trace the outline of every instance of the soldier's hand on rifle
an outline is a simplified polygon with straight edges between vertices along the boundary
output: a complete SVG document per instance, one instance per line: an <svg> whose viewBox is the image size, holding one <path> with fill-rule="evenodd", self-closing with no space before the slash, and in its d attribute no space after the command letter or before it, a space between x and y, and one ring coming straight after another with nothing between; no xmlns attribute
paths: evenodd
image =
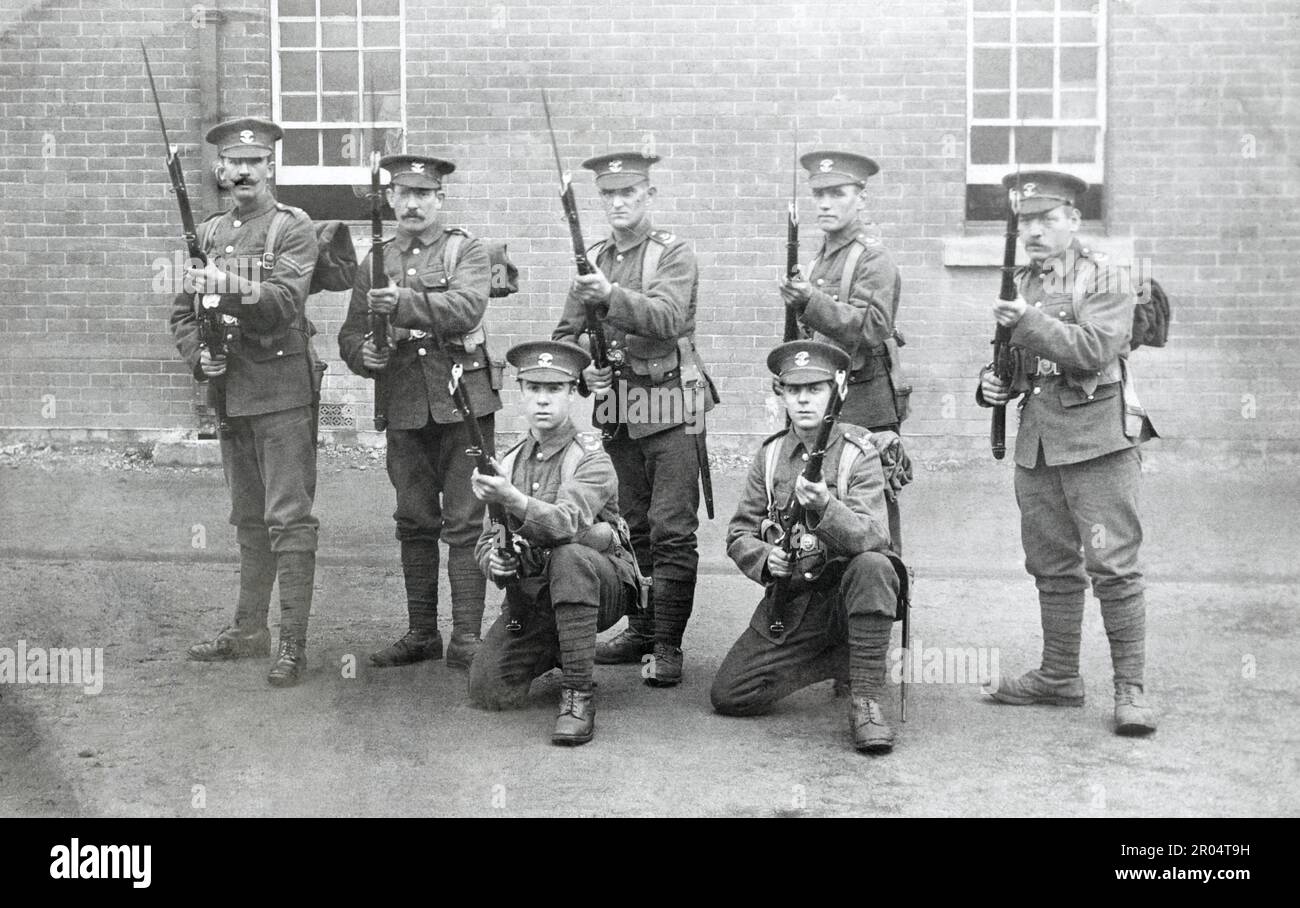
<svg viewBox="0 0 1300 908"><path fill-rule="evenodd" d="M805 509L809 509L819 514L824 512L829 503L830 497L827 485L824 480L814 483L809 481L801 474L796 477L795 492L797 500Z"/></svg>
<svg viewBox="0 0 1300 908"><path fill-rule="evenodd" d="M227 359L225 355L217 356L212 356L209 350L205 347L200 350L200 367L205 376L211 379L218 378L225 374L227 367Z"/></svg>
<svg viewBox="0 0 1300 908"><path fill-rule="evenodd" d="M494 579L505 581L514 578L518 573L520 564L517 555L513 552L502 549L492 549L489 560L489 569Z"/></svg>
<svg viewBox="0 0 1300 908"><path fill-rule="evenodd" d="M801 274L794 278L782 277L779 282L780 293L786 306L802 310L809 303L812 286Z"/></svg>
<svg viewBox="0 0 1300 908"><path fill-rule="evenodd" d="M1012 327L1017 324L1028 308L1027 302L1018 295L1015 300L1007 301L999 299L994 304L994 315L998 324L1007 327Z"/></svg>
<svg viewBox="0 0 1300 908"><path fill-rule="evenodd" d="M985 402L991 405L998 405L1006 403L1011 397L1009 383L1000 380L991 369L986 369L981 373L980 384L981 394Z"/></svg>
<svg viewBox="0 0 1300 908"><path fill-rule="evenodd" d="M514 487L506 477L499 475L487 476L475 469L471 476L472 491L477 499L488 504L501 504L512 510L523 510L527 504L527 496Z"/></svg>
<svg viewBox="0 0 1300 908"><path fill-rule="evenodd" d="M390 360L392 347L387 345L381 353L376 347L373 340L368 338L364 342L362 348L362 362L366 369L377 372L382 371L387 368Z"/></svg>
<svg viewBox="0 0 1300 908"><path fill-rule="evenodd" d="M230 286L231 276L210 261L202 267L187 267L187 277L195 293L200 295L212 293L218 293L233 292L234 288Z"/></svg>
<svg viewBox="0 0 1300 908"><path fill-rule="evenodd" d="M785 578L791 576L792 572L791 560L779 545L771 547L767 561L767 571L773 578Z"/></svg>
<svg viewBox="0 0 1300 908"><path fill-rule="evenodd" d="M572 290L582 304L608 304L612 290L612 285L601 271L597 270L593 274L576 276L572 285Z"/></svg>
<svg viewBox="0 0 1300 908"><path fill-rule="evenodd" d="M367 293L368 308L371 313L382 316L391 317L397 308L401 287L390 285L382 288L372 288Z"/></svg>
<svg viewBox="0 0 1300 908"><path fill-rule="evenodd" d="M595 395L600 396L608 392L612 386L613 373L612 366L602 369L598 369L593 365L588 365L583 371L584 382L589 390Z"/></svg>

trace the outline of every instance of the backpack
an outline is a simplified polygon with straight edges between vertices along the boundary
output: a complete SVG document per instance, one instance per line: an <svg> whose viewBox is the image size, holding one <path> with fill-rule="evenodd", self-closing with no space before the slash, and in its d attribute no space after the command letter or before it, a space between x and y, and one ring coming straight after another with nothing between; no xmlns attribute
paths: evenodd
<svg viewBox="0 0 1300 908"><path fill-rule="evenodd" d="M1136 292L1137 298L1132 327L1131 351L1141 346L1163 347L1167 342L1171 312L1169 300L1161 285L1155 279L1149 279L1140 285Z"/></svg>

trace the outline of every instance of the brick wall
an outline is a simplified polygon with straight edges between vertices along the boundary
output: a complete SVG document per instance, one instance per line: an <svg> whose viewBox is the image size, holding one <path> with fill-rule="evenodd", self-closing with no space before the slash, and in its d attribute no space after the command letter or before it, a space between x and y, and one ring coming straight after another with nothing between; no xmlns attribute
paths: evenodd
<svg viewBox="0 0 1300 908"><path fill-rule="evenodd" d="M490 323L497 352L520 340L549 335L572 272L537 88L549 90L562 153L570 166L605 148L652 146L666 160L656 169L658 224L692 240L702 265L698 337L725 399L710 425L719 442L744 442L769 430L763 353L779 339L782 317L774 282L781 265L795 115L802 151L821 145L860 149L878 159L884 171L871 185L871 214L903 270L907 366L916 387L910 433L931 450L963 455L984 451L988 415L970 403L973 376L987 356L997 275L992 267L945 267L945 246L979 229L963 224L966 43L965 0L814 3L411 2L407 3L408 148L451 157L460 165L448 188L447 220L509 243L525 292L494 304ZM5 219L0 237L0 427L151 429L192 426L194 390L166 332L167 297L153 290L155 261L173 254L179 240L136 38L147 38L174 140L185 147L192 196L206 178L199 97L200 37L190 0L79 2L36 2L0 21L0 164ZM1097 245L1132 249L1152 265L1177 304L1171 346L1133 357L1144 399L1167 438L1270 450L1300 448L1295 320L1283 308L1297 269L1291 248L1300 232L1295 203L1296 12L1286 0L1257 0L1219 13L1216 3L1111 1L1107 221ZM219 25L220 108L223 115L269 112L269 18L249 2ZM326 402L351 401L368 427L369 388L335 361L326 380ZM321 352L333 360L346 294L313 299ZM604 226L592 185L581 171L576 188L589 238ZM816 230L806 218L803 257L811 255Z"/></svg>

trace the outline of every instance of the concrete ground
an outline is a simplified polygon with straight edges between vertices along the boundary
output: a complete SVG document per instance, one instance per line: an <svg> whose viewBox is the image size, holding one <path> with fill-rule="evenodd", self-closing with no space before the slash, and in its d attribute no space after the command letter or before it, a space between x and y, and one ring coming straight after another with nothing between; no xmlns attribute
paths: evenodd
<svg viewBox="0 0 1300 908"><path fill-rule="evenodd" d="M695 614L686 637L686 682L672 690L646 688L635 667L599 667L595 742L575 750L548 745L559 685L554 673L536 682L528 708L508 713L477 712L465 700L465 675L437 663L380 671L364 658L404 631L402 584L391 523L392 495L380 460L349 451L322 458L317 501L323 536L304 685L281 692L265 684L268 660L216 665L186 662L183 649L226 623L237 586L236 551L219 470L156 467L140 454L0 454L0 647L103 647L106 678L98 696L68 684L0 683L0 815L584 815L1293 816L1300 812L1300 670L1296 643L1300 479L1292 470L1252 475L1162 462L1144 484L1148 594L1148 683L1161 714L1159 733L1145 740L1112 735L1109 657L1095 600L1089 600L1082 650L1088 701L1082 709L1000 707L984 701L977 684L951 678L909 685L909 717L892 756L868 759L850 749L844 701L825 682L797 693L764 719L732 720L711 713L707 690L719 662L748 619L760 592L724 559L722 536L745 468L733 460L715 471L719 518L701 530L702 567ZM912 640L926 665L933 650L981 648L1008 674L1036 665L1040 640L1033 582L1023 573L1009 466L985 463L919 472L904 498L907 549L916 571ZM488 620L495 618L497 594L490 588Z"/></svg>

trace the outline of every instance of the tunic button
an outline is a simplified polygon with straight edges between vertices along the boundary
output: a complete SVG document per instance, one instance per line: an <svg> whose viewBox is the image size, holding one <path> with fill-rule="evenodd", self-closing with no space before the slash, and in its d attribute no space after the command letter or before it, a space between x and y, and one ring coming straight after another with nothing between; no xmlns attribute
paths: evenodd
<svg viewBox="0 0 1300 908"><path fill-rule="evenodd" d="M417 273L415 268L410 268L406 271L408 275L413 276Z"/></svg>
<svg viewBox="0 0 1300 908"><path fill-rule="evenodd" d="M479 363L477 361L473 361L475 362L472 362L472 368L477 368L479 367Z"/></svg>
<svg viewBox="0 0 1300 908"><path fill-rule="evenodd" d="M239 220L233 220L231 225L235 228L238 228L242 226L242 222Z"/></svg>
<svg viewBox="0 0 1300 908"><path fill-rule="evenodd" d="M536 482L535 481L532 485L532 489L535 491L539 489L540 487L540 483Z"/></svg>
<svg viewBox="0 0 1300 908"><path fill-rule="evenodd" d="M810 456L806 452L801 455L801 459L804 461L808 461Z"/></svg>
<svg viewBox="0 0 1300 908"><path fill-rule="evenodd" d="M1036 386L1034 389L1034 394L1040 394L1042 389L1041 386Z"/></svg>
<svg viewBox="0 0 1300 908"><path fill-rule="evenodd" d="M619 253L616 257L616 261L620 262L624 260L624 254Z"/></svg>
<svg viewBox="0 0 1300 908"><path fill-rule="evenodd" d="M814 579L813 573L809 572L805 572L804 576L806 580L810 581Z"/></svg>
<svg viewBox="0 0 1300 908"><path fill-rule="evenodd" d="M1034 304L1036 308L1041 308L1042 303L1040 302L1042 301L1039 301Z"/></svg>
<svg viewBox="0 0 1300 908"><path fill-rule="evenodd" d="M283 354L283 350L277 350L276 355L278 356L282 356Z"/></svg>
<svg viewBox="0 0 1300 908"><path fill-rule="evenodd" d="M227 245L225 248L225 253L229 254L234 252L234 248L233 245Z"/></svg>
<svg viewBox="0 0 1300 908"><path fill-rule="evenodd" d="M617 282L613 282L611 285L612 287L617 288L619 285L619 283Z"/></svg>
<svg viewBox="0 0 1300 908"><path fill-rule="evenodd" d="M536 455L536 459L541 460L542 460L544 455L541 451L538 451Z"/></svg>
<svg viewBox="0 0 1300 908"><path fill-rule="evenodd" d="M619 345L619 341L615 339L610 341L610 346L613 347L618 347Z"/></svg>
<svg viewBox="0 0 1300 908"><path fill-rule="evenodd" d="M825 281L824 279L818 279L816 283L817 283L818 287L824 285Z"/></svg>
<svg viewBox="0 0 1300 908"><path fill-rule="evenodd" d="M421 250L417 247L413 247L411 251L411 254L419 254Z"/></svg>
<svg viewBox="0 0 1300 908"><path fill-rule="evenodd" d="M418 356L424 356L428 354L426 348L418 348Z"/></svg>
<svg viewBox="0 0 1300 908"><path fill-rule="evenodd" d="M1059 316L1063 318L1066 317L1066 313L1067 314L1065 310L1061 310L1059 314Z"/></svg>
<svg viewBox="0 0 1300 908"><path fill-rule="evenodd" d="M1092 400L1094 399L1094 395L1089 394L1087 399L1091 401Z"/></svg>

